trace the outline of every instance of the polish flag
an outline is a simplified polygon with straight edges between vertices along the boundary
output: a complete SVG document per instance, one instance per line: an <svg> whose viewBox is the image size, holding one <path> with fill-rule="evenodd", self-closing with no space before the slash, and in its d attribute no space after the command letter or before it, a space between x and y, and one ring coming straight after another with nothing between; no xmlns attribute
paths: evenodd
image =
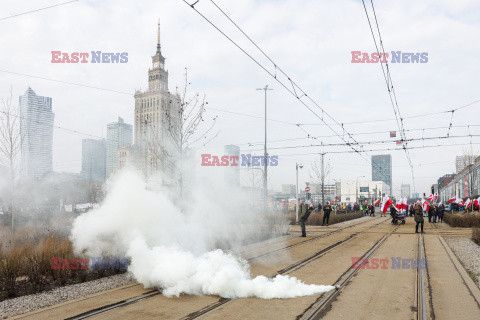
<svg viewBox="0 0 480 320"><path fill-rule="evenodd" d="M451 203L456 202L456 198L454 197L453 197L446 202Z"/></svg>
<svg viewBox="0 0 480 320"><path fill-rule="evenodd" d="M430 204L424 199L422 199L422 207L424 211L428 212L429 208L430 208Z"/></svg>
<svg viewBox="0 0 480 320"><path fill-rule="evenodd" d="M459 205L463 203L463 199L459 198L458 197L455 201L455 203L459 204Z"/></svg>
<svg viewBox="0 0 480 320"><path fill-rule="evenodd" d="M468 207L470 207L472 203L470 198L468 198L465 203L465 208L468 209L470 208Z"/></svg>
<svg viewBox="0 0 480 320"><path fill-rule="evenodd" d="M385 196L383 199L381 207L383 213L385 214L387 211L390 205L394 203L393 202L388 196Z"/></svg>
<svg viewBox="0 0 480 320"><path fill-rule="evenodd" d="M438 193L435 193L434 196L434 202L438 197Z"/></svg>
<svg viewBox="0 0 480 320"><path fill-rule="evenodd" d="M375 202L375 206L380 204L381 203L381 199L379 199Z"/></svg>
<svg viewBox="0 0 480 320"><path fill-rule="evenodd" d="M433 201L434 195L432 194L428 196L427 199L429 201Z"/></svg>
<svg viewBox="0 0 480 320"><path fill-rule="evenodd" d="M473 203L476 207L480 209L480 206L478 200L480 199L475 199L474 198Z"/></svg>

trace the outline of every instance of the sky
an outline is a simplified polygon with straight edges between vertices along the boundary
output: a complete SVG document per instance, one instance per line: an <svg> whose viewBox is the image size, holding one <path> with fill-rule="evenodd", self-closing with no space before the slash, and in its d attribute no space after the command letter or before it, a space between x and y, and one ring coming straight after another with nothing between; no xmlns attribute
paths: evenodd
<svg viewBox="0 0 480 320"><path fill-rule="evenodd" d="M242 153L262 154L264 134L264 93L255 89L269 85L267 115L268 154L279 156L278 166L269 168L269 188L280 190L282 184L295 184L295 162L304 164L299 174L300 186L311 179L311 167L323 151L332 169L328 181L370 180L371 174L370 155L391 153L393 169L393 195L399 195L401 183L412 184L411 192L429 193L430 187L442 175L455 172L455 156L478 150L478 137L467 137L480 134L479 102L453 112L447 112L480 99L477 76L480 72L477 55L480 50L480 3L476 1L422 1L398 0L373 2L386 52L428 53L428 63L388 63L407 139L465 136L460 138L417 140L408 143L415 181L413 188L412 174L405 152L401 150L377 151L362 153L333 153L351 150L348 146L312 146L308 145L344 143L320 118L324 109L333 119L324 120L339 134L343 132L338 123L359 142L388 141L381 144L364 144L364 150L398 148L388 132L398 130L380 63L352 63L352 51L375 53L375 46L362 2L355 0L270 0L215 1L258 45L317 105L308 100L310 110L185 3L180 0L136 1L78 1L14 17L10 16L62 3L62 1L22 1L4 0L0 20L0 97L7 97L11 86L15 101L30 87L39 95L52 97L55 120L53 155L54 171L79 172L81 168L81 139L106 137L106 125L120 117L133 124L135 90L147 88L147 74L156 45L157 20L161 20L162 53L166 58L170 91L183 84L184 70L188 68L191 91L207 95L207 118L218 116L214 131L217 136L209 145L195 147L199 166L202 152L221 156L225 144L239 145ZM270 72L275 73L275 66L226 19L210 0L202 0L194 7ZM128 62L123 64L51 64L51 51L69 52L128 52ZM248 173L242 168L242 184L250 184ZM86 87L36 78L40 77L90 86ZM289 81L277 71L279 79L290 89ZM371 3L366 0L367 10L374 24ZM450 146L424 148L438 144Z"/></svg>

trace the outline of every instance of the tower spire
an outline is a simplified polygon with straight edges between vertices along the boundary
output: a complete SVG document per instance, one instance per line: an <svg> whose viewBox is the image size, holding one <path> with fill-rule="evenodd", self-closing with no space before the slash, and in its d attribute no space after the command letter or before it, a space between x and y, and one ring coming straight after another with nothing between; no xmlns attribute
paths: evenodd
<svg viewBox="0 0 480 320"><path fill-rule="evenodd" d="M157 53L160 53L161 52L160 37L160 19L158 19L158 24L157 39Z"/></svg>

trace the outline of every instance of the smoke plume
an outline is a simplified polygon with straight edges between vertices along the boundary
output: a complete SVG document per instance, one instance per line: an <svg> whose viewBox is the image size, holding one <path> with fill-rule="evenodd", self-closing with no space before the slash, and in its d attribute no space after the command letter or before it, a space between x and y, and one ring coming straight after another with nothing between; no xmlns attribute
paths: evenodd
<svg viewBox="0 0 480 320"><path fill-rule="evenodd" d="M129 272L146 287L153 287L162 289L165 296L177 296L181 294L206 295L217 295L228 298L257 297L266 299L298 297L333 290L334 286L308 285L293 277L279 275L270 279L264 276L251 277L248 263L244 260L218 248L232 248L240 245L257 233L260 227L269 223L260 213L244 209L241 203L247 203L240 193L226 197L210 186L203 189L210 192L198 192L192 195L193 199L182 211L174 204L167 191L147 185L133 169L121 173L112 181L106 199L100 208L88 212L80 216L74 221L71 236L76 250L90 256L113 256L130 258Z"/></svg>

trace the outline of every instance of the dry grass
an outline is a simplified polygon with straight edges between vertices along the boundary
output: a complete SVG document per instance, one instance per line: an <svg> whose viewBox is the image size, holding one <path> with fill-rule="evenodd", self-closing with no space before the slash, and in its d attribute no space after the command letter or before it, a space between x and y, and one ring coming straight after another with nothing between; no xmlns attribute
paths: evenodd
<svg viewBox="0 0 480 320"><path fill-rule="evenodd" d="M363 214L360 212L356 213L339 214L335 215L332 212L330 215L329 222L329 226L330 225L350 220L357 219L363 217ZM323 213L318 212L314 211L310 215L307 221L307 225L322 225L323 217ZM295 224L296 219L296 215L295 212L291 212L290 215L290 224Z"/></svg>
<svg viewBox="0 0 480 320"><path fill-rule="evenodd" d="M15 243L15 239L8 239L7 246L3 246L0 242L0 301L13 297L21 295L35 293L50 289L67 284L71 284L96 279L118 273L121 270L90 270L78 268L74 269L61 268L57 269L52 268L52 258L56 258L67 259L69 264L75 258L81 258L74 254L72 244L69 239L63 236L51 234L52 235L41 237L36 236L27 241L19 236L21 240Z"/></svg>
<svg viewBox="0 0 480 320"><path fill-rule="evenodd" d="M480 214L476 213L470 213L466 214L458 213L455 214L445 213L444 217L444 221L453 227L480 227Z"/></svg>

